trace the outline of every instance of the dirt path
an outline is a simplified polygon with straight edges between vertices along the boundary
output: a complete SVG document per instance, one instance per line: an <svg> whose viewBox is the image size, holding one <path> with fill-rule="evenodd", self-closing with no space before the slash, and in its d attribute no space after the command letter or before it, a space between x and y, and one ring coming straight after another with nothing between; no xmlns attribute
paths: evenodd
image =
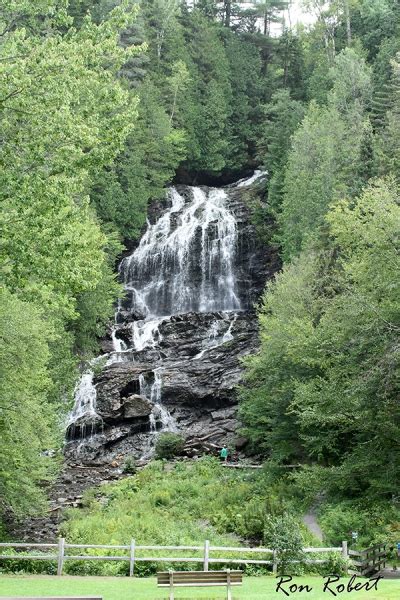
<svg viewBox="0 0 400 600"><path fill-rule="evenodd" d="M378 573L376 574L386 579L400 579L400 569L398 569L394 571L392 567L385 567L387 568L383 569Z"/></svg>
<svg viewBox="0 0 400 600"><path fill-rule="evenodd" d="M320 541L323 541L323 533L321 528L318 523L315 513L312 508L308 513L304 514L303 519L302 517L303 522L311 533Z"/></svg>

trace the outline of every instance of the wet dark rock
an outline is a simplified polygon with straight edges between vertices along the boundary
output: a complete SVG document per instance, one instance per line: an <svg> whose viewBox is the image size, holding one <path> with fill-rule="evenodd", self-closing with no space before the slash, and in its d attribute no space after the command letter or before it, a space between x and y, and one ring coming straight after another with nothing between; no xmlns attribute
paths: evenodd
<svg viewBox="0 0 400 600"><path fill-rule="evenodd" d="M146 398L137 394L133 394L124 400L123 407L124 419L129 419L143 417L147 417L152 413L153 404Z"/></svg>
<svg viewBox="0 0 400 600"><path fill-rule="evenodd" d="M238 428L236 417L237 395L236 388L242 377L241 358L257 348L257 324L253 311L243 311L238 313L189 313L165 319L159 326L160 338L158 348L128 353L123 357L127 362L115 363L105 368L95 379L97 394L96 410L103 427L88 439L81 439L67 445L66 452L68 456L74 456L74 447L82 461L97 459L109 462L117 453L131 454L139 458L151 438L149 416L154 405L148 398L140 394L140 376L149 390L154 382L154 369L161 368L163 404L173 417L184 436L192 435L203 436L212 433L215 445L227 440ZM215 338L209 339L208 334L212 327L218 333ZM223 340L230 328L232 339Z"/></svg>
<svg viewBox="0 0 400 600"><path fill-rule="evenodd" d="M136 306L132 310L132 292L128 289L118 314L118 326L113 335L130 349L118 354L117 361L106 367L94 379L97 393L96 410L98 418L92 431L85 430L80 423L66 446L66 455L70 459L76 456L83 462L98 461L105 464L120 455L131 455L137 459L143 456L153 443L155 430L161 427L160 417L154 410L156 401L152 392L155 384L156 370L161 382L162 404L175 421L177 427L187 441L208 436L207 443L217 446L223 443L246 445L247 440L239 435L240 426L237 416L237 387L242 380L242 358L258 349L257 319L253 305L258 301L267 281L279 269L279 260L276 250L267 247L257 238L250 207L258 193L257 189L232 187L228 189L225 204L236 219L237 241L233 255L236 290L242 310L227 312L187 312L166 317L159 323L154 343L140 351L132 350L135 322L145 317ZM201 261L193 258L201 255L202 243L201 226L194 233L190 256L190 286L201 285ZM174 267L172 259L165 271L165 284L157 294L160 302L158 315L171 309L170 282ZM167 198L153 203L149 210L149 221L154 224L170 205ZM178 185L177 190L187 204L193 200L193 189ZM112 352L111 330L102 343L104 353ZM149 261L144 281L154 284L153 264ZM179 212L170 212L171 231L176 227ZM197 311L196 297L187 310ZM212 240L215 227L212 221L209 225ZM136 245L129 244L129 254Z"/></svg>
<svg viewBox="0 0 400 600"><path fill-rule="evenodd" d="M88 416L86 415L78 418L67 428L66 435L67 440L76 439L80 439L90 437L94 434L102 429L103 425L103 421L101 417L96 414Z"/></svg>
<svg viewBox="0 0 400 600"><path fill-rule="evenodd" d="M125 419L138 418L147 418L151 412L152 406L149 400L140 395L140 390L139 377L142 373L151 372L151 365L137 365L133 363L116 363L106 368L96 379L97 387L97 393L96 410L106 426L114 422L119 423Z"/></svg>
<svg viewBox="0 0 400 600"><path fill-rule="evenodd" d="M17 520L14 514L5 514L3 520L13 540L17 541L57 543L59 529L64 520L65 511L73 507L81 507L84 491L101 483L117 480L124 476L119 464L114 467L108 465L66 463L63 470L54 484L48 488L49 506L43 515ZM121 464L123 459L120 456Z"/></svg>
<svg viewBox="0 0 400 600"><path fill-rule="evenodd" d="M228 419L236 415L236 407L232 408L219 410L220 411L215 411L211 412L211 416L214 421L220 420L223 419Z"/></svg>
<svg viewBox="0 0 400 600"><path fill-rule="evenodd" d="M238 450L242 450L246 447L249 442L248 438L247 438L243 436L238 436L234 441L235 448Z"/></svg>
<svg viewBox="0 0 400 600"><path fill-rule="evenodd" d="M236 266L235 270L237 286L241 300L250 310L258 300L264 289L266 281L272 278L281 266L278 252L262 243L257 237L251 216L250 203L255 193L254 189L244 188L233 188L229 190L227 205L236 217L238 231L238 247L236 255Z"/></svg>

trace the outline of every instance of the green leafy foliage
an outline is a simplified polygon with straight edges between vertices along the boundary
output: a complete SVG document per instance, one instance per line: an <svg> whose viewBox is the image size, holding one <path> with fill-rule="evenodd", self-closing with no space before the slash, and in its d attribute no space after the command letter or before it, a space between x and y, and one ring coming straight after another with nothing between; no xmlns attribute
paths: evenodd
<svg viewBox="0 0 400 600"><path fill-rule="evenodd" d="M168 432L160 433L157 438L155 450L157 458L163 458L168 459L182 454L185 443L185 439L181 435L174 433Z"/></svg>
<svg viewBox="0 0 400 600"><path fill-rule="evenodd" d="M278 561L278 567L281 573L285 574L290 566L290 561L300 561L304 560L304 555L302 550L303 546L303 541L297 521L289 513L278 517L270 516L266 518L264 530L264 542L267 547L271 547L276 553L276 557Z"/></svg>
<svg viewBox="0 0 400 600"><path fill-rule="evenodd" d="M100 218L105 222L115 226L122 236L127 239L137 239L145 223L148 201L165 196L165 186L173 177L175 170L185 155L185 139L184 132L173 127L170 118L162 107L159 91L149 80L145 80L140 89L140 100L135 130L127 140L123 151L113 165L105 168L94 181L91 196Z"/></svg>
<svg viewBox="0 0 400 600"><path fill-rule="evenodd" d="M266 292L260 312L261 348L259 354L247 359L247 384L242 390L242 413L254 444L276 460L282 462L299 460L314 463L323 468L313 492L323 489L331 494L343 494L357 497L367 493L371 498L390 497L400 464L396 443L399 433L399 413L396 398L395 366L398 359L395 340L398 323L398 280L395 238L399 220L398 190L393 182L376 181L355 201L341 201L328 214L331 241L326 241L326 248L305 251L284 270ZM306 472L303 481L312 483Z"/></svg>
<svg viewBox="0 0 400 600"><path fill-rule="evenodd" d="M53 432L56 421L56 411L46 398L51 383L47 368L49 357L49 349L48 344L54 334L41 311L32 303L24 302L2 287L0 293L0 433L2 442L0 446L0 489L2 501L0 505L0 510L9 505L17 515L43 506L44 495L39 486L40 482L49 478L51 474L50 465L51 461L46 451L53 448L56 442Z"/></svg>
<svg viewBox="0 0 400 600"><path fill-rule="evenodd" d="M112 262L120 248L114 234L107 234L100 226L87 194L93 177L114 159L132 130L138 99L117 80L118 71L127 58L137 52L136 48L121 48L118 33L135 19L136 9L123 0L99 26L86 17L80 30L68 29L67 2L4 2L0 11L0 46L0 124L2 130L0 192L1 261L2 295L2 381L4 386L1 411L2 449L0 485L2 489L2 510L10 506L16 513L39 508L43 494L38 486L50 477L53 469L47 451L61 444L60 424L76 378L76 358L73 353L74 348L83 354L95 348L94 337L103 331L119 288L115 281Z"/></svg>
<svg viewBox="0 0 400 600"><path fill-rule="evenodd" d="M357 176L362 178L361 169L364 161L363 150L370 126L365 114L371 92L370 71L361 58L352 50L347 49L337 56L332 72L333 87L329 95L327 107L311 103L301 126L294 135L284 180L282 212L279 218L284 257L288 259L298 253L322 224L331 203L347 194L357 194L362 186Z"/></svg>
<svg viewBox="0 0 400 600"><path fill-rule="evenodd" d="M304 109L301 103L291 98L289 90L285 89L278 91L273 95L269 104L264 107L264 127L262 137L258 144L259 148L259 156L268 171L268 202L269 212L276 217L281 209L286 164L291 144L291 137L298 127L304 116Z"/></svg>
<svg viewBox="0 0 400 600"><path fill-rule="evenodd" d="M136 474L137 470L136 461L133 456L127 456L125 460L122 467L125 474L126 473L132 475Z"/></svg>

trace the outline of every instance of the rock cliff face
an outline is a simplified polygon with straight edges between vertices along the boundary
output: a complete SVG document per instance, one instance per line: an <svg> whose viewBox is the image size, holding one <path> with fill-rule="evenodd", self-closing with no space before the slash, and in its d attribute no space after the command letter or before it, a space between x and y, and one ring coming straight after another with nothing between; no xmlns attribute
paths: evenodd
<svg viewBox="0 0 400 600"><path fill-rule="evenodd" d="M238 426L236 387L242 375L241 358L257 349L257 324L253 308L267 281L278 268L277 257L258 243L244 197L252 182L245 181L238 186L224 189L178 186L170 190L164 203L159 203L152 208L147 230L133 253L122 260L119 273L128 293L116 312L116 323L103 343L104 356L98 359L97 375L85 373L76 391L76 403L67 432L66 456L84 462L107 462L116 457L131 455L137 458L145 458L151 455L159 431L177 431L188 439L195 437L211 439L214 444L234 443Z"/></svg>

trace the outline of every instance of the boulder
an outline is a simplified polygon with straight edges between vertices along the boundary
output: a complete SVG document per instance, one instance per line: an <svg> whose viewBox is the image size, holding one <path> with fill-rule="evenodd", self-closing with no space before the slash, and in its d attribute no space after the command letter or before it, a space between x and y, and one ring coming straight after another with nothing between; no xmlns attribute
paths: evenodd
<svg viewBox="0 0 400 600"><path fill-rule="evenodd" d="M105 426L115 423L123 422L127 418L140 418L147 417L151 412L151 405L150 401L140 395L140 376L148 373L152 374L151 365L138 365L130 363L115 363L104 370L95 380L97 393L96 404L96 410L103 420Z"/></svg>
<svg viewBox="0 0 400 600"><path fill-rule="evenodd" d="M146 397L136 394L131 395L123 401L123 413L124 419L133 419L141 417L148 417L151 413L153 408L153 404Z"/></svg>

